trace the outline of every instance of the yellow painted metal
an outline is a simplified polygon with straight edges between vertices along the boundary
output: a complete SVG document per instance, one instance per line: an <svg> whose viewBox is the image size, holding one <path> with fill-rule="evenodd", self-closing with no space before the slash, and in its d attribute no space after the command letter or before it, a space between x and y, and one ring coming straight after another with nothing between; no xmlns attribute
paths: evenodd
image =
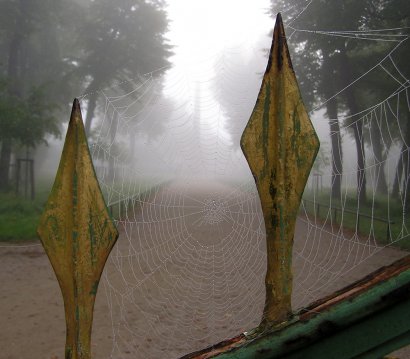
<svg viewBox="0 0 410 359"><path fill-rule="evenodd" d="M118 237L118 232L109 215L95 174L86 139L79 102L76 98L74 102L63 151L55 181L38 228L39 236L55 272L63 295L66 321L66 338L65 359L91 359L90 345L94 303L99 282L105 263L112 248Z"/></svg>
<svg viewBox="0 0 410 359"><path fill-rule="evenodd" d="M241 139L241 146L255 180L261 202L265 222L267 246L266 296L265 305L261 326L273 325L287 320L291 314L291 299L292 277L291 267L293 240L296 219L303 191L310 171L319 148L319 142L303 103L295 74L293 70L280 14L278 13L268 63L256 104Z"/></svg>

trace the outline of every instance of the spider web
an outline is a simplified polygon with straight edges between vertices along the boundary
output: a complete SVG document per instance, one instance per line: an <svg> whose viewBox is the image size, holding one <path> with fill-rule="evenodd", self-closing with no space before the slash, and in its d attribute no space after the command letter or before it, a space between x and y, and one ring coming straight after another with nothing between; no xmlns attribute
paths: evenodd
<svg viewBox="0 0 410 359"><path fill-rule="evenodd" d="M120 232L118 243L111 254L104 273L103 280L112 321L113 343L111 356L115 358L137 357L146 358L175 357L212 344L256 326L261 314L264 300L264 268L266 264L264 228L258 196L245 160L238 149L233 149L230 137L222 127L223 116L213 97L200 89L205 87L204 83L196 79L193 96L184 96L187 86L183 75L167 83L148 74L144 76L134 86L140 90L122 95L111 95L109 90L100 91L105 101L100 122L95 126L93 141L90 147L100 184ZM171 101L164 94L174 92L181 101ZM138 137L130 140L130 133L138 133ZM150 130L156 126L163 127L159 132Z"/></svg>
<svg viewBox="0 0 410 359"><path fill-rule="evenodd" d="M205 347L253 328L260 323L264 301L264 279L266 264L264 224L258 196L251 173L237 143L252 110L266 63L265 49L271 44L267 37L251 44L246 40L239 44L208 52L205 57L168 69L161 76L159 71L141 75L127 82L128 92L119 84L100 91L100 113L93 126L90 147L99 180L107 202L120 232L120 237L107 263L102 281L111 318L112 344L111 352L102 354L113 358L174 358ZM394 181L398 161L407 150L402 118L409 115L409 83L393 57L407 39L402 29L383 29L372 31L321 31L296 28L298 16L285 26L291 47L293 34L299 32L311 36L341 37L364 42L372 41L391 42L392 46L377 63L314 109L310 115L322 142L322 154L308 182L296 227L293 263L294 269L293 308L299 308L406 254L396 246L409 238L408 217L405 211L404 194L398 202L387 192L383 201L384 215L380 222L377 185L383 170L390 190ZM341 200L335 204L329 193L332 177L330 164L324 159L331 158L329 131L323 109L326 102L377 73L387 74L396 87L386 98L376 98L373 105L354 114L341 114L339 123L349 123L342 127L341 134L345 159ZM365 144L370 213L363 217L364 209L354 202L356 183L355 154L350 150L354 145L351 130L360 120L368 136ZM381 161L371 157L376 139L390 150ZM298 7L299 16L306 11L312 0ZM399 182L401 193L405 193L407 177ZM87 94L80 99L86 109Z"/></svg>

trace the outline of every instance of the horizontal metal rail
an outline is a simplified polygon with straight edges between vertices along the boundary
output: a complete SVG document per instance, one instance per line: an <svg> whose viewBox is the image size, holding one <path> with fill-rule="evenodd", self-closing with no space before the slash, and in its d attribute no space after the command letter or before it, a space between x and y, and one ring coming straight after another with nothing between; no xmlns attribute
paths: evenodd
<svg viewBox="0 0 410 359"><path fill-rule="evenodd" d="M267 359L328 358L337 359L362 358L379 358L405 346L410 344L410 255L391 265L380 269L359 281L331 295L312 304L296 313L292 320L256 337L249 336L242 334L232 339L223 342L201 351L184 356L183 359L203 359L207 358L230 359L241 359L250 358Z"/></svg>
<svg viewBox="0 0 410 359"><path fill-rule="evenodd" d="M320 211L320 207L324 207L333 211L333 221L337 223L337 214L340 210L341 213L349 213L357 216L356 227L358 233L360 230L360 217L371 219L371 220L386 223L387 226L386 231L386 239L389 241L391 238L391 225L396 223L389 219L374 216L364 213L362 213L344 208L339 207L335 206L330 206L326 204L314 201L307 199L302 199L303 204L306 202L314 204L315 215L319 218Z"/></svg>

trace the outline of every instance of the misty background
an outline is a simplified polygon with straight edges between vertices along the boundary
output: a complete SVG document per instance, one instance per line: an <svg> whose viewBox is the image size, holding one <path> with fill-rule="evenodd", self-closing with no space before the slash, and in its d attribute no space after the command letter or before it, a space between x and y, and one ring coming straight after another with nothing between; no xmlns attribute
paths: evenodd
<svg viewBox="0 0 410 359"><path fill-rule="evenodd" d="M20 265L27 246L40 246L35 231L55 176L74 97L79 98L90 149L100 186L121 234L108 263L104 281L107 303L97 312L100 350L123 357L123 353L145 355L141 349L147 338L165 342L154 349L184 353L194 349L178 348L171 334L180 334L183 343L194 327L202 330L192 342L198 349L258 324L258 305L264 301L265 237L259 199L251 172L238 143L254 106L266 66L276 15L281 11L294 67L304 102L322 144L307 184L298 219L294 262L299 264L294 283L296 308L353 280L349 271L369 259L369 272L383 263L377 253L388 245L398 258L410 250L410 138L409 57L410 5L408 0L85 0L0 0L0 238L4 262ZM28 272L41 273L46 255L28 252ZM9 255L14 247L23 252L20 257ZM215 303L219 304L196 311L204 302ZM13 302L10 289L4 300L7 305ZM41 265L32 270L35 257ZM203 293L215 295L203 301ZM44 271L40 283L49 275Z"/></svg>
<svg viewBox="0 0 410 359"><path fill-rule="evenodd" d="M226 176L239 180L242 175L248 181L249 174L239 149L239 138L253 108L264 70L276 13L282 10L294 63L305 104L311 111L312 120L321 140L321 151L314 170L320 177L322 185L330 188L333 198L340 198L344 188L356 189L359 200L365 203L368 190L375 188L379 194L407 195L404 201L408 204L408 147L409 129L407 93L409 70L407 58L409 47L407 39L409 6L405 1L364 1L354 5L343 1L318 1L311 4L304 1L243 1L239 2L169 1L22 1L1 1L0 119L0 188L1 192L22 191L27 198L32 182L36 186L52 182L58 162L72 98L80 97L85 125L96 166L111 179L121 166L134 169L140 174L151 172L162 173L166 177L175 173ZM27 159L33 159L33 180Z"/></svg>

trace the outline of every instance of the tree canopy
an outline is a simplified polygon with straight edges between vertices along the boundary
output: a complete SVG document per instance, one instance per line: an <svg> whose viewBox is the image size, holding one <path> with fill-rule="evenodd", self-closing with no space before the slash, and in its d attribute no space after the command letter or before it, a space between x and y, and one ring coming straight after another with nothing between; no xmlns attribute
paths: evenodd
<svg viewBox="0 0 410 359"><path fill-rule="evenodd" d="M8 188L11 155L22 145L35 148L39 143L46 142L48 135L59 136L61 119L67 119L60 113L75 95L96 90L122 82L119 91L127 91L127 80L138 77L138 75L158 69L168 64L167 59L171 53L165 37L168 24L163 0L121 0L113 2L107 0L99 1L86 0L78 1L63 0L57 2L50 0L0 0L0 139L1 144L0 157L0 191ZM96 93L88 100L86 126L89 131L99 99Z"/></svg>
<svg viewBox="0 0 410 359"><path fill-rule="evenodd" d="M403 142L403 131L408 121L406 115L402 116L396 121L392 117L388 123L390 137L382 138L374 132L383 133L386 129L386 124L371 120L366 114L372 115L368 109L388 98L409 79L410 73L407 59L409 51L407 43L410 7L406 1L396 0L365 0L361 1L345 0L322 0L311 2L302 1L272 0L272 13L283 10L288 32L292 33L292 45L295 70L302 79L301 89L306 102L314 108L320 104L326 111L326 115L329 121L332 151L332 197L340 198L343 169L341 127L353 136L356 145L357 161L357 194L360 202L366 202L366 150L371 151L373 159L379 168L377 178L377 190L381 193L387 194L387 183L383 166L388 152L392 143ZM402 84L398 84L394 76L401 77Z"/></svg>

